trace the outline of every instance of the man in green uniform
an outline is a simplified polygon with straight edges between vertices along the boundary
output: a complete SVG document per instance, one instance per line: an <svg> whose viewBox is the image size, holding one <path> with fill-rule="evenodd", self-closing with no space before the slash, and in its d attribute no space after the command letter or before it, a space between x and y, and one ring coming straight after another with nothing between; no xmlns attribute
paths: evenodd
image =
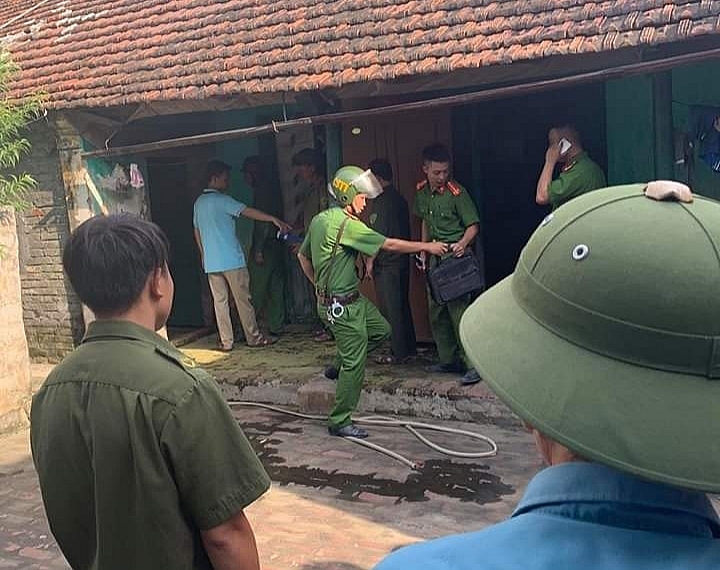
<svg viewBox="0 0 720 570"><path fill-rule="evenodd" d="M536 191L536 202L541 205L549 204L555 209L566 202L580 195L606 186L605 176L601 168L588 155L583 149L579 134L573 126L564 126L551 129L548 135L549 146L546 152L545 163L539 179ZM554 170L560 164L560 175L553 181Z"/></svg>
<svg viewBox="0 0 720 570"><path fill-rule="evenodd" d="M72 569L130 570L240 568L257 570L259 565L253 530L242 511L269 488L269 479L211 377L155 332L164 326L172 305L174 286L167 265L169 244L156 225L128 215L90 218L73 233L63 253L63 267L80 300L94 312L97 320L91 323L81 346L53 370L33 400L31 430L32 452L50 528Z"/></svg>
<svg viewBox="0 0 720 570"><path fill-rule="evenodd" d="M471 252L471 246L479 231L479 216L472 198L460 184L450 178L450 154L447 148L440 144L433 144L423 150L423 168L426 178L417 184L417 191L414 208L415 214L422 219L422 241L435 240L448 243L452 254L459 257ZM430 293L428 288L429 315L432 332L437 348L439 363L429 368L431 372L464 374L461 381L464 386L480 382L480 377L467 359L460 343L458 328L462 315L472 301L472 295L468 294L445 304L438 304ZM421 264L431 268L441 261L439 257L432 257L428 260L423 255Z"/></svg>
<svg viewBox="0 0 720 570"><path fill-rule="evenodd" d="M329 188L342 208L330 208L314 217L298 255L302 270L315 288L318 301L318 314L322 322L327 322L335 337L337 348L338 373L335 403L328 420L329 434L345 437L368 437L366 431L352 424L351 415L359 401L368 351L376 347L390 335L390 327L376 307L359 293L359 281L356 264L358 254L373 257L381 250L406 254L424 252L439 256L446 252L447 246L440 242L428 243L412 242L385 237L366 226L358 217L364 209L368 198L376 198L383 190L371 172L352 166L346 166L337 171Z"/></svg>
<svg viewBox="0 0 720 570"><path fill-rule="evenodd" d="M411 356L416 354L416 336L408 298L409 290L410 260L408 255L380 251L377 257L368 259L367 272L374 282L378 305L381 312L391 325L391 341L392 355L380 355L376 361L381 364L403 363ZM376 159L370 163L370 169L384 189L381 195L373 201L372 212L370 222L373 229L384 236L410 240L409 208L406 200L397 190L393 184L393 171L389 161L382 159Z"/></svg>
<svg viewBox="0 0 720 570"><path fill-rule="evenodd" d="M285 319L285 292L284 243L277 239L277 228L271 223L255 221L253 234L251 254L249 262L251 299L256 313L262 314L271 336L281 335ZM246 184L253 190L255 208L282 219L282 202L279 193L268 185L260 156L251 156L244 161L243 170Z"/></svg>

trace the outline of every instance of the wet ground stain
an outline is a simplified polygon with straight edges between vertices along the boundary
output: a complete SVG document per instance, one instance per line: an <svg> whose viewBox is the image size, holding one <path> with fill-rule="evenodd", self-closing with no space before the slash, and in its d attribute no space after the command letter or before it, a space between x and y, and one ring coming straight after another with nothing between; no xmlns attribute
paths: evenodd
<svg viewBox="0 0 720 570"><path fill-rule="evenodd" d="M302 428L289 427L281 420L271 420L265 423L241 423L243 429L273 481L282 485L295 484L318 489L336 489L341 499L358 500L363 492L396 498L396 502L417 502L430 500L428 493L444 496L466 502L473 502L481 505L502 500L503 496L515 494L515 488L506 484L485 465L472 463L462 463L447 459L435 459L426 461L419 470L413 472L403 481L380 477L373 473L363 475L347 473L340 470L325 470L307 465L297 466L288 466L285 459L279 455L277 446L283 442L272 435L283 433L297 434L303 432Z"/></svg>

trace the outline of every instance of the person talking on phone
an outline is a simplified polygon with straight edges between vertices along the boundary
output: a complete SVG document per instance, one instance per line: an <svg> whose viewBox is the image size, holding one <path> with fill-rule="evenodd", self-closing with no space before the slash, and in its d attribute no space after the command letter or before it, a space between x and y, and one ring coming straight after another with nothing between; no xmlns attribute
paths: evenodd
<svg viewBox="0 0 720 570"><path fill-rule="evenodd" d="M551 204L553 210L570 200L583 194L606 186L606 180L605 175L600 166L591 159L583 148L579 134L573 126L566 125L550 129L548 136L549 145L546 152L545 163L538 182L536 192L536 202L541 205ZM560 173L557 178L553 179L557 165Z"/></svg>

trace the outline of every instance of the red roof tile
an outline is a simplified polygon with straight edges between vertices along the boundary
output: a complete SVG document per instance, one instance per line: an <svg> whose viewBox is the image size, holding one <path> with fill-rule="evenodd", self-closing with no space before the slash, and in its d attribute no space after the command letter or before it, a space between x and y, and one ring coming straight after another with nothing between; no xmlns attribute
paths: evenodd
<svg viewBox="0 0 720 570"><path fill-rule="evenodd" d="M590 53L687 39L720 31L720 0L606 0L591 1L571 0L297 0L283 3L264 0L8 0L0 8L0 35L23 70L14 88L20 94L42 89L54 108L109 106L180 98L193 99L249 93L290 92L339 87L356 82L397 79L409 75L439 73L559 55Z"/></svg>

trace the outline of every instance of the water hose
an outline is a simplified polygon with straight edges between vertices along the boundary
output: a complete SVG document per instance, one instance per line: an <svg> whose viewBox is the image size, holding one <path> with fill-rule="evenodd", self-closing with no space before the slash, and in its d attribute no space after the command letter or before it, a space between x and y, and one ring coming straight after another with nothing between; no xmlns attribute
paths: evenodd
<svg viewBox="0 0 720 570"><path fill-rule="evenodd" d="M479 459L493 457L497 454L498 446L491 438L475 432L420 422L396 419L382 416L365 416L352 419L356 424L383 427L401 427L406 429L425 445L438 452L447 456L466 459ZM421 434L418 430L426 430L452 434L481 441L489 447L488 451L477 452L459 451L440 446ZM326 422L327 416L306 414L267 404L249 401L231 400L227 403L231 406L260 408L306 420ZM422 468L422 462L413 461L396 452L374 443L354 437L343 438L388 456L404 464L414 471Z"/></svg>

